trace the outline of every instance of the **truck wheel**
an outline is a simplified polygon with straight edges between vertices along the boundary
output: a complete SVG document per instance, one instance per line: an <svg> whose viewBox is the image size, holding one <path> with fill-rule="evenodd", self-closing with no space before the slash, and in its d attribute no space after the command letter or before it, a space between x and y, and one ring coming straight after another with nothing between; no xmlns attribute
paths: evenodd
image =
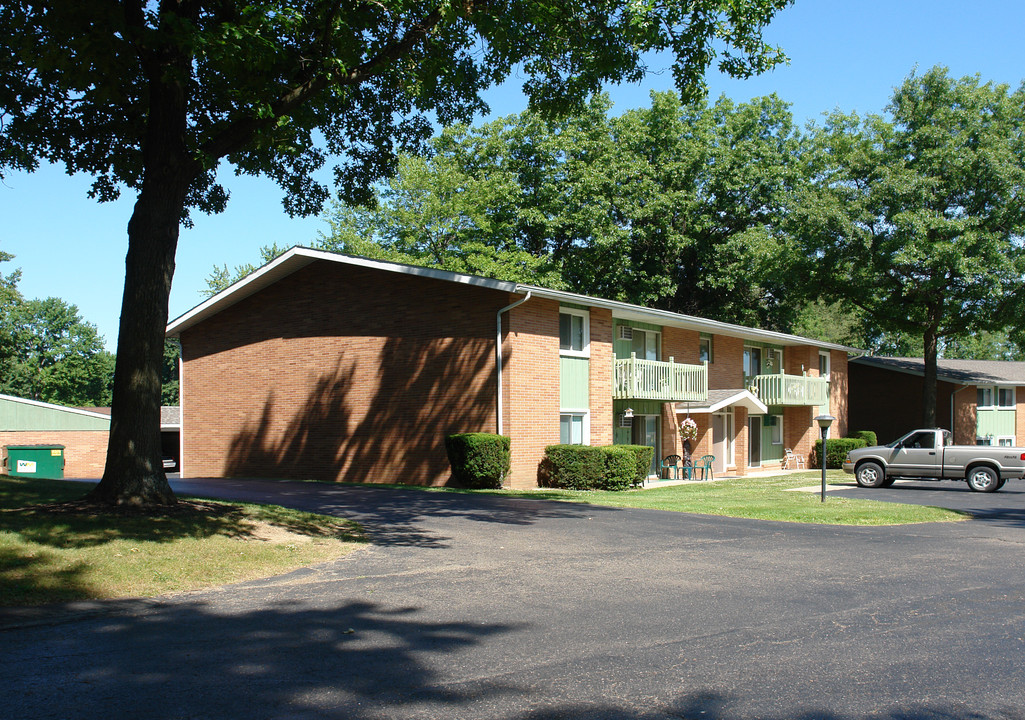
<svg viewBox="0 0 1025 720"><path fill-rule="evenodd" d="M873 462L865 462L856 469L855 477L859 486L867 488L874 488L883 487L886 480L886 475L881 466Z"/></svg>
<svg viewBox="0 0 1025 720"><path fill-rule="evenodd" d="M1007 480L1007 478L1000 478L997 484L997 490L1001 489L1003 487Z"/></svg>
<svg viewBox="0 0 1025 720"><path fill-rule="evenodd" d="M970 469L966 479L971 490L978 492L993 492L998 489L999 484L999 480L995 472L988 467L981 466Z"/></svg>

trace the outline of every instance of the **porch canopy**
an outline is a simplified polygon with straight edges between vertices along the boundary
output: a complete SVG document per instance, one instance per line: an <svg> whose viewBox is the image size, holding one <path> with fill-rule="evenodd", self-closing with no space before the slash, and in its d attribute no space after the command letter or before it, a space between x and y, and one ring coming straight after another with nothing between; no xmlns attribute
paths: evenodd
<svg viewBox="0 0 1025 720"><path fill-rule="evenodd" d="M718 390L709 390L707 400L695 402L680 402L675 405L677 415L691 413L697 414L706 413L711 414L731 406L745 408L749 414L758 415L768 414L768 407L749 391L744 389L722 389Z"/></svg>

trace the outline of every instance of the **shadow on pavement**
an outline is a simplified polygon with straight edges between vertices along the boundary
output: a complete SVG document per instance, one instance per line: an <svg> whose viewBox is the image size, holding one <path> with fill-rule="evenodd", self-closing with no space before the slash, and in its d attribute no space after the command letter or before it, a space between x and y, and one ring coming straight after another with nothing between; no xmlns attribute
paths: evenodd
<svg viewBox="0 0 1025 720"><path fill-rule="evenodd" d="M174 480L172 487L176 493L253 502L268 502L324 514L340 516L362 523L374 543L387 546L446 547L447 538L422 526L425 519L456 518L485 523L528 526L544 518L577 518L603 512L620 512L619 509L561 502L542 502L538 500L387 487L340 485L325 483L302 483L253 479L211 480Z"/></svg>

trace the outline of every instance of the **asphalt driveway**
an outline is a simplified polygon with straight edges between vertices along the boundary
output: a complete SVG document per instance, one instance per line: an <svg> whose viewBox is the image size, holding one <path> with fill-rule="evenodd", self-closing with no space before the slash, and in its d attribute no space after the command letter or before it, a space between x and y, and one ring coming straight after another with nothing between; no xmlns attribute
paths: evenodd
<svg viewBox="0 0 1025 720"><path fill-rule="evenodd" d="M879 528L836 528L442 493L252 481L176 482L177 491L274 502L353 517L364 523L375 540L370 548L347 559L264 581L147 602L116 603L64 622L9 629L0 634L0 708L11 718L304 718L697 719L1024 718L1025 678L1025 526L1001 516L958 523Z"/></svg>

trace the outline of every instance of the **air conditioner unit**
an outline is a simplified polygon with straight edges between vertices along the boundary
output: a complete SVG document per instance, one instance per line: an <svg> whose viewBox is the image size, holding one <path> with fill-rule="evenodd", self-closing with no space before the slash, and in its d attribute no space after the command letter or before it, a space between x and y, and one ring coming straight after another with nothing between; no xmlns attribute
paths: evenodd
<svg viewBox="0 0 1025 720"><path fill-rule="evenodd" d="M619 325L619 339L624 340L633 340L633 327L626 325Z"/></svg>

